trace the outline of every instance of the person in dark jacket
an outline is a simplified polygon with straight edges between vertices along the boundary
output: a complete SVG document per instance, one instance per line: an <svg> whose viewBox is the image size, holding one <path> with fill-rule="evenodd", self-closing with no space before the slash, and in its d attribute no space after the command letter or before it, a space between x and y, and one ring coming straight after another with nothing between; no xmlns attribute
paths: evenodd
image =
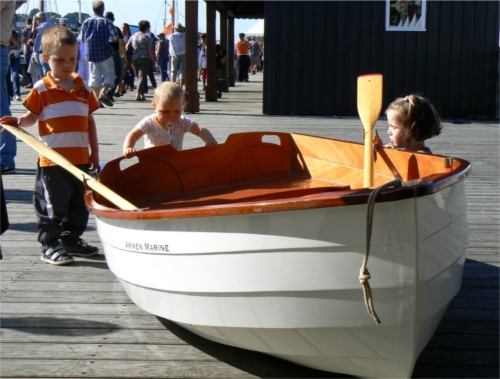
<svg viewBox="0 0 500 379"><path fill-rule="evenodd" d="M162 82L169 80L168 66L170 58L169 51L169 40L165 38L165 34L161 32L158 36L158 43L156 49L156 56L157 60L161 73L161 78Z"/></svg>
<svg viewBox="0 0 500 379"><path fill-rule="evenodd" d="M3 234L9 227L10 226L8 216L3 186L2 177L0 173L0 203L1 201L0 208L1 217L0 222L0 234ZM0 248L0 260L3 258L2 255L1 245Z"/></svg>

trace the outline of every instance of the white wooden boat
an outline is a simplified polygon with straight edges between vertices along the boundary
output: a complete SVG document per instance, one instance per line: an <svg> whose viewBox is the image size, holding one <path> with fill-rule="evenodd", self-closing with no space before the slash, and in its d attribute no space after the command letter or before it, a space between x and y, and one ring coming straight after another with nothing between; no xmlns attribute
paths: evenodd
<svg viewBox="0 0 500 379"><path fill-rule="evenodd" d="M87 206L94 213L108 264L134 302L149 313L168 319L212 341L262 352L317 369L369 377L410 377L419 354L433 335L448 305L460 288L467 240L465 180L470 164L461 159L375 148L375 187L390 182L400 175L404 184L379 192L374 206L369 265L373 305L381 323L377 324L367 312L358 275L366 252L366 222L368 197L375 189L363 188L363 144L298 134L253 132L230 135L225 143L212 148L199 148L179 152L167 145L137 152L138 163L121 170L122 157L108 163L101 174L101 182L141 208L136 211L119 210L97 194L86 193Z"/></svg>

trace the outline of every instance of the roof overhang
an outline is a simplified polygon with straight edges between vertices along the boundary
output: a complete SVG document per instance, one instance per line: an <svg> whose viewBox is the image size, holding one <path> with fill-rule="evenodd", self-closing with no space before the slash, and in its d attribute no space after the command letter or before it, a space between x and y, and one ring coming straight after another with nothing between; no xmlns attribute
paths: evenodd
<svg viewBox="0 0 500 379"><path fill-rule="evenodd" d="M257 19L264 18L264 1L216 1L204 0L207 2L213 3L218 11L227 11L228 17L240 18L244 18Z"/></svg>

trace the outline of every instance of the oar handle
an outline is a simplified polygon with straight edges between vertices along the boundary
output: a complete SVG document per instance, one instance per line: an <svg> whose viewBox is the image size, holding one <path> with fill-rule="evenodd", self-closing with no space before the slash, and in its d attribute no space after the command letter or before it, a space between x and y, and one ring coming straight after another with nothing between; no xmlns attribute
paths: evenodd
<svg viewBox="0 0 500 379"><path fill-rule="evenodd" d="M365 128L364 139L364 164L363 187L372 187L374 184L374 166L373 155L374 151L373 138L373 126Z"/></svg>
<svg viewBox="0 0 500 379"><path fill-rule="evenodd" d="M137 210L137 207L104 185L98 182L91 176L86 173L75 166L63 156L47 146L23 129L9 125L4 124L0 124L1 127L13 134L39 153L52 161L69 172L82 182L86 183L90 188L98 193L122 210Z"/></svg>

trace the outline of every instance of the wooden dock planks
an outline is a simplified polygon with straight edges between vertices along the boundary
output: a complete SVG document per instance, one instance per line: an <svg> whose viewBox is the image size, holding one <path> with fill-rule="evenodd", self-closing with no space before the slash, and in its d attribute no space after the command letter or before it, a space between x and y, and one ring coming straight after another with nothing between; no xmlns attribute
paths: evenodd
<svg viewBox="0 0 500 379"><path fill-rule="evenodd" d="M77 264L57 268L39 261L40 246L36 241L36 220L31 202L37 154L18 141L17 174L3 177L11 227L0 239L5 259L0 264L1 305L0 310L0 377L151 378L346 377L342 375L311 370L261 354L216 344L196 336L167 321L160 320L136 307L128 298L101 256L91 260L77 258ZM467 180L469 208L469 245L462 289L449 308L436 334L418 360L413 376L421 378L498 378L499 308L500 185L498 175L500 162L499 147L499 126L493 122L445 123L443 134L428 143L434 152L462 157L472 162L472 174ZM316 117L267 117L261 113L261 77L258 73L249 84L239 84L216 103L201 103L201 113L190 116L201 125L208 127L220 142L229 134L238 131L266 130L311 133L362 142L362 129L361 121L352 118ZM114 107L99 110L96 115L102 162L120 155L123 140L127 132L141 119L152 112L149 102L135 102L131 93L118 99ZM100 246L92 217L84 239ZM202 145L195 137L188 135L185 141L186 148ZM376 124L380 135L386 141L386 122L382 119ZM18 102L12 106L14 115L24 110ZM36 128L29 130L36 135Z"/></svg>

